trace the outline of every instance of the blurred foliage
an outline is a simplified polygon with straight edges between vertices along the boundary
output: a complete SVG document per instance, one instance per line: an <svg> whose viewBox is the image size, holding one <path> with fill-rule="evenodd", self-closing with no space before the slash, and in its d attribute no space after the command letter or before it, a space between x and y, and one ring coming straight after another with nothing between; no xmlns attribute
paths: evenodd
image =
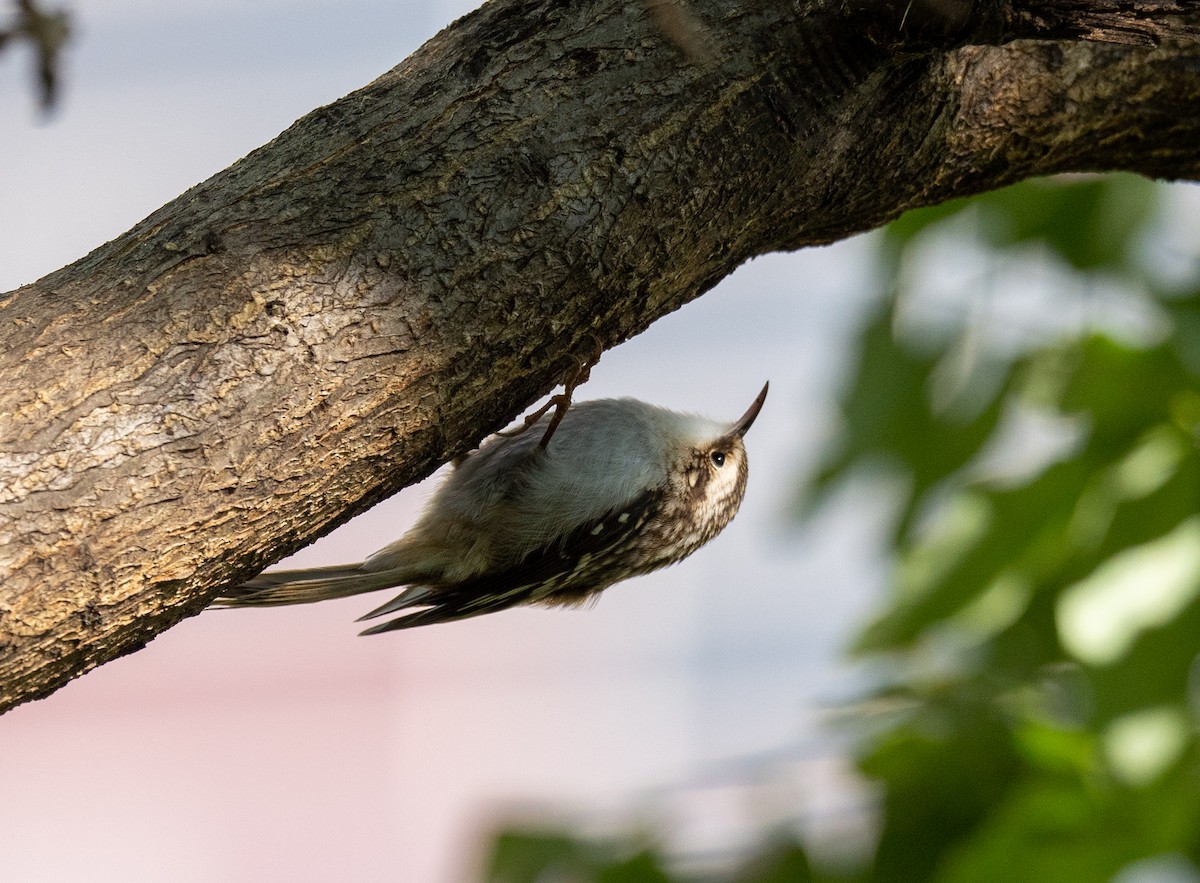
<svg viewBox="0 0 1200 883"><path fill-rule="evenodd" d="M589 840L565 830L560 832L511 831L498 835L485 866L485 879L490 883L646 883L670 883L681 880L698 881L719 880L723 883L808 883L814 879L804 847L790 837L772 838L740 868L715 878L709 875L682 875L670 869L666 861L651 848L618 843Z"/></svg>
<svg viewBox="0 0 1200 883"><path fill-rule="evenodd" d="M630 852L618 844L593 842L577 838L566 832L510 832L498 836L487 864L486 879L495 883L533 883L550 879L565 881L593 881L597 883L670 883L660 858L648 849Z"/></svg>
<svg viewBox="0 0 1200 883"><path fill-rule="evenodd" d="M1143 879L1200 880L1200 357L1200 272L1183 282L1161 279L1143 247L1158 218L1159 186L1129 175L1041 180L907 214L880 236L880 262L894 287L867 319L841 402L841 431L799 499L800 514L811 513L848 481L874 482L881 507L894 509L892 589L879 615L863 629L855 652L879 669L878 690L856 708L860 772L880 789L874 852L834 867L796 842L766 847L733 878L678 875L651 852L600 852L569 837L501 839L489 881L701 880L965 883L1110 881L1136 865ZM936 262L966 265L952 297L938 291ZM1042 280L1043 302L1013 280Z"/></svg>
<svg viewBox="0 0 1200 883"><path fill-rule="evenodd" d="M889 681L864 709L882 708L860 755L861 771L884 787L878 846L858 879L877 881L1108 881L1135 861L1169 855L1200 864L1200 742L1197 738L1197 655L1200 650L1200 372L1200 292L1171 290L1140 258L1161 190L1141 178L1113 177L1030 182L988 195L909 214L886 230L882 256L898 288L870 320L843 402L842 437L806 492L808 509L852 474L883 467L903 481L894 541L894 590L885 608L860 636L858 653L885 663ZM924 296L912 264L933 238L967 234L987 260L976 290L960 294L973 303L949 334L924 335L920 324L900 322L910 301ZM991 301L1019 296L985 275L1035 254L1057 267L1067 290L1053 292L1046 311L1078 309L1076 326L1039 332L1036 310L1022 345L998 346ZM951 371L958 400L931 394ZM1055 445L1041 445L1046 427L1062 428ZM974 366L954 355L971 339ZM1112 315L1148 317L1132 330ZM1126 309L1092 310L1100 298Z"/></svg>

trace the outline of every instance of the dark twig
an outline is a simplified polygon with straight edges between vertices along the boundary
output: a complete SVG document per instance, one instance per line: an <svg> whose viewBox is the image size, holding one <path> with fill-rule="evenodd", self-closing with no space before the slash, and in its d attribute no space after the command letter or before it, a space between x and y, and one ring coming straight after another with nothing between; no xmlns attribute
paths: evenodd
<svg viewBox="0 0 1200 883"><path fill-rule="evenodd" d="M70 35L69 15L61 9L47 11L39 7L34 0L17 0L18 15L9 29L0 31L0 49L17 40L24 40L31 43L36 53L40 101L43 111L52 109L58 97L60 76L60 53Z"/></svg>

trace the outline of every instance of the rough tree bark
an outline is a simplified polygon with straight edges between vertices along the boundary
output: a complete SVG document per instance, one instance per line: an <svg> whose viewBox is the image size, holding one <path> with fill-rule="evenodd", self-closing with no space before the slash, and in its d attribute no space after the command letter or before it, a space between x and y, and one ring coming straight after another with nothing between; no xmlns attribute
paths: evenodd
<svg viewBox="0 0 1200 883"><path fill-rule="evenodd" d="M379 81L305 117L273 141L69 267L0 298L0 710L42 695L204 608L220 585L243 579L466 450L548 390L593 336L612 346L700 294L753 255L829 241L877 226L907 209L1044 173L1123 168L1162 177L1196 177L1200 162L1200 53L1171 0L866 0L631 2L612 0L495 0L440 34ZM1188 38L1152 48L1081 40L1153 42L1158 35Z"/></svg>

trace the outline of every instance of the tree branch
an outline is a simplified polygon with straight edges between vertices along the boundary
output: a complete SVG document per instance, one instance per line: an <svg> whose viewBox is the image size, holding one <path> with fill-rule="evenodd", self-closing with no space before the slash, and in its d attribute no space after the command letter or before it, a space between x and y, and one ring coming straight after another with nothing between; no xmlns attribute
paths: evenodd
<svg viewBox="0 0 1200 883"><path fill-rule="evenodd" d="M1112 169L1188 178L1200 171L1200 50L1188 43L1152 49L1058 42L1000 44L1022 36L1127 33L1127 19L1171 4L1098 2L1075 14L1067 0L1032 3L725 3L696 0L683 18L609 0L495 0L440 34L380 80L303 118L271 143L190 191L75 264L0 298L6 345L0 362L0 709L44 694L204 608L219 586L245 578L476 444L548 390L595 338L613 346L698 295L753 255L830 241L879 225L909 208L1051 172ZM709 55L684 52L659 23L694 20ZM1087 14L1116 7L1121 21Z"/></svg>
<svg viewBox="0 0 1200 883"><path fill-rule="evenodd" d="M1088 2L1084 0L1024 0L1012 4L1010 11L1010 26L1014 36L1043 39L1076 39L1113 42L1132 45L1155 46L1168 39L1196 39L1200 34L1200 27L1184 18L1189 10L1185 4L1176 0L1110 0L1106 2Z"/></svg>

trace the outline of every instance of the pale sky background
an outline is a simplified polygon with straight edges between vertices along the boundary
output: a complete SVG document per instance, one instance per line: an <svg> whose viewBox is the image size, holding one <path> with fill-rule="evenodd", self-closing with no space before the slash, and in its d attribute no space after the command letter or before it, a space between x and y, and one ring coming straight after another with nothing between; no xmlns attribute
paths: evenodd
<svg viewBox="0 0 1200 883"><path fill-rule="evenodd" d="M859 680L839 655L882 582L875 538L886 514L850 491L804 533L788 519L789 497L830 431L832 393L853 324L875 289L867 241L754 261L713 291L604 357L579 398L625 395L731 420L742 413L767 378L772 392L748 440L752 477L741 515L719 539L679 566L613 588L589 611L517 611L365 640L352 620L377 602L375 597L278 610L209 612L180 624L137 654L104 666L53 695L0 718L0 813L5 879L27 881L459 881L473 879L487 832L510 821L570 821L595 831L652 826L677 853L699 860L739 847L765 823L828 830L861 819L862 797L848 784L836 745L820 728L829 707L856 690ZM304 113L363 85L396 64L469 4L298 0L187 0L151 5L131 0L78 0L61 107L48 121L37 113L24 52L0 53L0 291L69 263L275 135ZM358 560L403 533L429 491L422 485L398 495L295 557L302 564Z"/></svg>

